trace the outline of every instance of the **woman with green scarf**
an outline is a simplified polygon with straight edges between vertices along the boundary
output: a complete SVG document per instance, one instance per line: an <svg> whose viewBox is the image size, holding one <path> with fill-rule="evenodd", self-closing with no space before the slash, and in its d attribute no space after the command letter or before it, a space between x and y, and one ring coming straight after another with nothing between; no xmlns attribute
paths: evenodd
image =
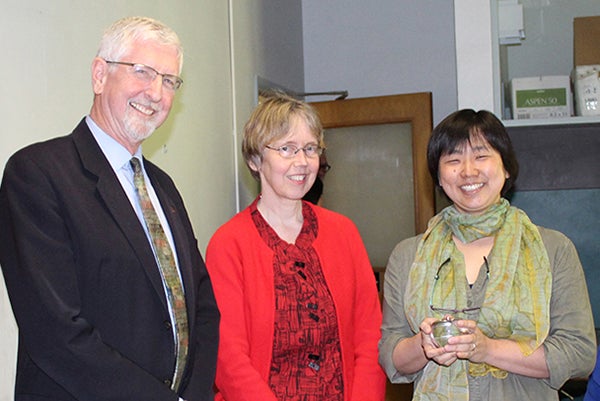
<svg viewBox="0 0 600 401"><path fill-rule="evenodd" d="M460 401L491 400L516 401L557 399L557 390L570 378L588 376L594 366L596 351L594 326L584 274L576 251L571 241L559 232L534 225L523 211L511 206L503 196L511 189L518 174L518 165L510 139L502 123L489 111L460 110L446 117L433 131L428 147L428 165L432 176L452 204L431 219L424 234L400 242L391 254L385 274L382 334L379 349L379 359L392 383L414 383L414 400L445 400ZM449 318L462 334L451 337L443 347L432 335L432 323Z"/></svg>

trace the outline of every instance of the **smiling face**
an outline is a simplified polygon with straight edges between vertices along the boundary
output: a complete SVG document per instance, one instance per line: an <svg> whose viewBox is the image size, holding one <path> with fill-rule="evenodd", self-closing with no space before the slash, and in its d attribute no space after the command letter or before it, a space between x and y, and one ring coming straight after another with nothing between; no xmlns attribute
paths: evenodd
<svg viewBox="0 0 600 401"><path fill-rule="evenodd" d="M275 201L300 201L313 184L319 168L319 156L307 157L303 151L299 150L294 157L288 159L281 156L278 151L265 148L262 159L258 164L250 163L250 167L259 173L261 185L261 195L264 200ZM302 148L309 144L318 145L318 140L305 121L298 117L292 117L288 134L268 145L273 148L278 148L284 145L292 145L298 148Z"/></svg>
<svg viewBox="0 0 600 401"><path fill-rule="evenodd" d="M482 136L471 137L471 142L466 142L463 146L442 155L439 160L439 184L458 210L463 213L474 214L483 213L486 209L500 200L501 192L508 174L504 167L500 154L489 145Z"/></svg>
<svg viewBox="0 0 600 401"><path fill-rule="evenodd" d="M90 115L95 122L108 134L129 150L133 154L142 142L152 134L166 119L171 108L175 92L169 90L163 87L160 75L153 82L148 83L136 78L130 66L115 64L107 64L102 58L95 58L92 65L92 80L95 97ZM131 50L119 60L111 60L144 64L163 74L177 75L179 71L179 61L176 49L172 47L158 44L150 41L136 41Z"/></svg>

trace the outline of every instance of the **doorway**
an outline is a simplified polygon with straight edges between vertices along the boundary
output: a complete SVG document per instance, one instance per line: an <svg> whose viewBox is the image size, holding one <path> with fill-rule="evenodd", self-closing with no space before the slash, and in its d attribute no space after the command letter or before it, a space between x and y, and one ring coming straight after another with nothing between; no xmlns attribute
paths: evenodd
<svg viewBox="0 0 600 401"><path fill-rule="evenodd" d="M318 110L324 129L328 163L333 167L324 179L323 206L350 217L358 227L374 267L383 269L394 245L403 239L425 231L429 219L434 215L435 207L433 182L428 172L426 157L426 149L432 126L431 92L310 103Z"/></svg>

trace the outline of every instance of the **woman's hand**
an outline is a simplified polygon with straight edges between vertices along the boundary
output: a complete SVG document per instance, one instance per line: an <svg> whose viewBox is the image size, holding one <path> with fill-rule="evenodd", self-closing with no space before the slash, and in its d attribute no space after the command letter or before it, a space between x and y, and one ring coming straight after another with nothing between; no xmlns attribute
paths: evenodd
<svg viewBox="0 0 600 401"><path fill-rule="evenodd" d="M439 347L435 342L432 335L432 324L438 320L434 318L425 318L419 326L421 335L421 345L427 359L432 360L441 365L445 366L449 366L458 359L457 353L453 350L448 349L445 347Z"/></svg>
<svg viewBox="0 0 600 401"><path fill-rule="evenodd" d="M454 352L458 359L468 360L475 363L486 363L499 369L509 372L534 378L545 379L549 377L549 372L546 360L544 347L540 346L529 355L525 355L517 342L511 339L496 339L488 337L477 327L477 323L472 320L458 320L454 323L461 329L468 333L452 337L448 340L448 344L444 347L447 352Z"/></svg>
<svg viewBox="0 0 600 401"><path fill-rule="evenodd" d="M458 359L463 359L478 363L483 362L486 354L487 346L489 339L477 326L476 322L472 320L456 320L454 323L463 334L451 337L445 347L448 352L454 352Z"/></svg>

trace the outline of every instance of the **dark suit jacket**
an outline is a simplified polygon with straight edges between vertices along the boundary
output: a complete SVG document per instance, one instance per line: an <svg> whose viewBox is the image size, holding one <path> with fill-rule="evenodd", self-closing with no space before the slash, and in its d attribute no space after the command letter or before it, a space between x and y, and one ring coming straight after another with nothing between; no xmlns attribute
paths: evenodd
<svg viewBox="0 0 600 401"><path fill-rule="evenodd" d="M178 400L178 395L168 388L175 362L173 337L167 305L159 270L142 226L117 178L83 120L70 135L29 146L13 155L7 163L0 191L0 261L19 330L19 345L15 400L99 400L155 401ZM170 224L175 243L185 290L190 329L189 359L179 395L189 401L211 400L217 351L219 316L210 281L181 198L171 179L152 163L145 161L145 167Z"/></svg>

